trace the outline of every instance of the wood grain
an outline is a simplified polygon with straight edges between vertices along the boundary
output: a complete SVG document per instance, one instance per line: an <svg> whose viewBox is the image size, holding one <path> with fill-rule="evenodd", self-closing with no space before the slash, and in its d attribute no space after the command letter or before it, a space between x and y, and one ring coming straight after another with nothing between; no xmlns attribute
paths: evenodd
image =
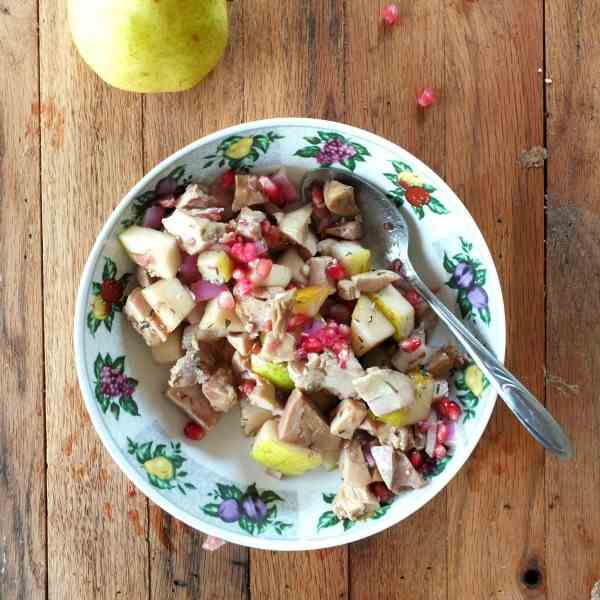
<svg viewBox="0 0 600 600"><path fill-rule="evenodd" d="M246 3L244 23L245 93L245 120L282 116L309 116L339 120L344 113L343 80L344 76L343 29L344 3L340 0L295 0L281 3L265 2L254 2L251 10ZM252 598L271 600L294 598L327 600L347 598L347 548L342 547L320 552L282 553L250 551L250 586Z"/></svg>
<svg viewBox="0 0 600 600"><path fill-rule="evenodd" d="M565 464L547 457L546 466L547 537L547 584L550 597L568 600L588 598L595 582L600 581L600 514L598 510L598 491L600 487L600 471L598 467L598 433L600 429L600 407L598 399L600 356L596 350L600 329L596 316L600 307L600 217L597 191L600 174L598 155L600 144L600 87L597 79L600 68L600 47L597 42L600 23L600 7L595 3L578 0L568 6L555 0L546 1L546 77L553 81L546 86L547 108L547 138L550 154L548 163L547 254L547 405L569 432L575 447L575 460Z"/></svg>
<svg viewBox="0 0 600 600"><path fill-rule="evenodd" d="M0 598L37 599L46 597L46 529L43 372L43 342L39 162L39 99L37 57L37 3L33 0L11 0L3 3L0 13L0 87L2 94L0 107L0 279L0 460Z"/></svg>
<svg viewBox="0 0 600 600"><path fill-rule="evenodd" d="M127 480L108 456L90 422L79 391L73 363L71 324L78 281L85 261L99 228L124 193L142 174L141 131L141 100L139 96L120 92L105 85L85 66L72 45L66 24L65 3L43 0L40 4L42 210L44 249L44 299L47 438L48 538L48 595L52 598L146 598L148 594L148 562L146 501L140 493L129 497Z"/></svg>
<svg viewBox="0 0 600 600"><path fill-rule="evenodd" d="M399 144L423 160L443 176L445 149L444 133L446 106L444 98L443 29L445 9L441 1L425 2L399 1L401 24L393 29L384 28L378 18L381 3L373 0L358 2L348 2L346 6L346 121L379 134ZM350 545L350 589L352 598L385 598L408 597L425 600L446 599L446 495L444 491L435 500L409 519L377 536ZM443 95L440 104L426 112L419 109L416 102L417 91L423 87L431 87Z"/></svg>
<svg viewBox="0 0 600 600"><path fill-rule="evenodd" d="M230 19L230 44L220 64L200 85L185 93L151 95L144 97L144 147L144 167L146 171L173 152L208 133L243 121L243 82L244 56L242 43L243 3L236 2L229 5ZM205 536L180 523L150 503L150 538L151 598L158 600L177 598L223 600L248 598L248 549L229 543L217 552L207 552L201 549Z"/></svg>
<svg viewBox="0 0 600 600"><path fill-rule="evenodd" d="M508 346L507 365L543 401L544 347L544 169L523 169L517 162L522 151L543 143L542 74L537 71L543 64L542 1L509 0L502 3L450 2L446 16L445 74L446 132L446 179L464 201L484 233L499 270L506 305ZM544 597L543 580L530 590L520 582L526 569L544 571L544 453L499 401L488 430L472 457L448 488L448 598L501 598Z"/></svg>

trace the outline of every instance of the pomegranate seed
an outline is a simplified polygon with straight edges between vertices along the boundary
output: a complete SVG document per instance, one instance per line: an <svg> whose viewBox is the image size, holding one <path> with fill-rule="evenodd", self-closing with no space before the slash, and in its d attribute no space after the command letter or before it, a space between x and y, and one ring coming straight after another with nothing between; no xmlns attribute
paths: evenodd
<svg viewBox="0 0 600 600"><path fill-rule="evenodd" d="M435 447L434 452L434 457L439 460L444 458L447 454L447 450L445 446L441 444L439 444Z"/></svg>
<svg viewBox="0 0 600 600"><path fill-rule="evenodd" d="M448 438L448 427L445 423L441 423L438 425L437 432L437 440L440 444L444 444L447 440Z"/></svg>
<svg viewBox="0 0 600 600"><path fill-rule="evenodd" d="M323 351L323 346L321 342L317 339L313 337L314 338L308 338L304 341L303 345L303 349L308 353L312 352L319 353Z"/></svg>
<svg viewBox="0 0 600 600"><path fill-rule="evenodd" d="M272 260L268 259L259 259L255 267L255 271L257 275L260 279L266 279L271 272L273 264Z"/></svg>
<svg viewBox="0 0 600 600"><path fill-rule="evenodd" d="M410 461L414 468L418 470L423 466L424 460L422 452L417 450L412 450L408 457Z"/></svg>
<svg viewBox="0 0 600 600"><path fill-rule="evenodd" d="M235 301L233 296L229 290L221 292L217 298L217 304L221 309L228 310L233 310L235 307Z"/></svg>
<svg viewBox="0 0 600 600"><path fill-rule="evenodd" d="M387 487L384 482L372 482L374 483L369 484L369 488L372 493L376 496L380 503L385 503L389 501L394 495Z"/></svg>
<svg viewBox="0 0 600 600"><path fill-rule="evenodd" d="M345 268L337 261L335 263L326 268L326 272L327 276L335 280L335 281L339 280L344 279L347 275Z"/></svg>
<svg viewBox="0 0 600 600"><path fill-rule="evenodd" d="M236 284L233 291L234 295L240 297L248 295L252 290L254 286L250 280L246 278L241 278Z"/></svg>
<svg viewBox="0 0 600 600"><path fill-rule="evenodd" d="M429 107L435 103L436 99L434 92L431 88L423 88L419 93L417 97L417 102L420 107L425 108Z"/></svg>
<svg viewBox="0 0 600 600"><path fill-rule="evenodd" d="M246 395L249 395L254 389L256 385L256 381L252 380L243 380L240 385L239 387L240 391Z"/></svg>
<svg viewBox="0 0 600 600"><path fill-rule="evenodd" d="M392 3L383 7L381 13L381 17L385 25L392 27L398 24L400 20L398 5Z"/></svg>
<svg viewBox="0 0 600 600"><path fill-rule="evenodd" d="M232 278L237 281L238 281L246 277L246 271L240 268L236 268L232 273Z"/></svg>
<svg viewBox="0 0 600 600"><path fill-rule="evenodd" d="M193 421L189 421L185 426L184 431L184 435L189 439L195 441L199 441L205 436L206 432L202 426L197 423Z"/></svg>
<svg viewBox="0 0 600 600"><path fill-rule="evenodd" d="M421 298L417 292L412 289L405 292L404 293L405 298L413 307L417 307L419 306L421 302Z"/></svg>
<svg viewBox="0 0 600 600"><path fill-rule="evenodd" d="M296 329L303 326L310 321L310 317L306 315L302 314L296 314L292 315L288 321L288 330Z"/></svg>
<svg viewBox="0 0 600 600"><path fill-rule="evenodd" d="M119 301L123 293L123 288L122 284L118 281L113 279L107 279L102 282L100 295L103 300L108 303L115 303Z"/></svg>
<svg viewBox="0 0 600 600"><path fill-rule="evenodd" d="M262 190L269 200L274 203L280 205L284 203L281 191L277 185L270 178L266 176L262 176L258 178L258 182Z"/></svg>
<svg viewBox="0 0 600 600"><path fill-rule="evenodd" d="M221 184L224 189L229 189L235 186L235 172L232 170L227 170L221 177Z"/></svg>
<svg viewBox="0 0 600 600"><path fill-rule="evenodd" d="M448 418L448 407L450 402L449 398L445 396L438 400L434 403L434 407L439 416L444 418Z"/></svg>
<svg viewBox="0 0 600 600"><path fill-rule="evenodd" d="M421 338L415 336L402 341L400 344L400 348L405 352L410 353L414 352L420 348L422 344Z"/></svg>
<svg viewBox="0 0 600 600"><path fill-rule="evenodd" d="M461 408L455 401L450 401L446 409L448 419L452 421L458 421L462 412Z"/></svg>

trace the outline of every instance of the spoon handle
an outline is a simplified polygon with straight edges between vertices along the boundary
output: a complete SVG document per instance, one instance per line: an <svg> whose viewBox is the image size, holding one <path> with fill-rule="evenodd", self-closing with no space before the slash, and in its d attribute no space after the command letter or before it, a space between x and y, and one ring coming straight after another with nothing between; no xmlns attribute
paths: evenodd
<svg viewBox="0 0 600 600"><path fill-rule="evenodd" d="M431 291L418 277L414 276L410 278L412 284L459 341L510 409L521 423L537 441L550 451L562 458L567 459L573 456L571 443L561 427L544 407L500 362Z"/></svg>

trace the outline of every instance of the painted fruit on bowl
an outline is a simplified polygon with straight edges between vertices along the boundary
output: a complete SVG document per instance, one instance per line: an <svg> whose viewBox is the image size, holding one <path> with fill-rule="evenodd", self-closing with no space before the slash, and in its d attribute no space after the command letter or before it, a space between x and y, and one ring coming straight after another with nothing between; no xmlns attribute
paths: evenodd
<svg viewBox="0 0 600 600"><path fill-rule="evenodd" d="M253 440L241 433L239 410L228 412L210 434L190 426L189 418L164 396L170 366L156 363L141 338L127 323L122 310L136 274L119 238L126 228L160 221L170 197L183 191L191 182L233 184L233 173L272 173L283 164L295 184L308 169L329 165L355 172L383 189L405 216L415 242L414 265L437 295L502 359L505 351L505 316L500 285L494 264L480 231L460 201L436 174L405 150L373 134L338 123L306 119L277 119L245 124L214 133L186 147L159 164L128 193L110 217L97 238L81 280L75 320L75 354L80 385L95 428L115 462L143 492L166 511L200 531L237 544L273 550L307 550L344 544L375 534L407 518L437 494L465 463L481 436L493 409L496 395L477 367L467 361L453 372L448 396L436 409L454 423L452 449L437 456L426 471L427 485L392 497L379 490L380 508L362 521L341 520L334 511L333 500L340 483L339 473L311 455L288 455L290 472L305 472L300 476L274 479L250 456ZM206 286L221 286L236 274L227 260L215 251L200 264L183 266L182 276L200 294L215 292ZM405 323L388 295L372 294L368 302L389 315L393 323L390 335L401 339ZM254 366L277 387L290 393L290 375L265 360ZM298 302L294 318L300 324L328 300L312 292ZM253 453L268 456L275 439L265 434ZM439 346L451 339L440 325L434 329L432 343ZM353 257L343 270L364 270L365 257ZM170 273L169 250L165 245L160 267ZM399 426L409 417L400 411L389 416ZM422 455L409 456L413 466L421 465ZM200 271L212 279L197 284ZM236 251L242 259L247 250L242 243ZM406 294L408 304L419 301Z"/></svg>

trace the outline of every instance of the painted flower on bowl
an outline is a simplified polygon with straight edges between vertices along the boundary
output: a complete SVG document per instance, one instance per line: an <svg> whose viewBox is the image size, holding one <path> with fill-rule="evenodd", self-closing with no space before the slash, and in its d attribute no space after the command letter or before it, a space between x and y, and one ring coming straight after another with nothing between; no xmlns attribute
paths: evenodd
<svg viewBox="0 0 600 600"><path fill-rule="evenodd" d="M471 256L473 245L460 238L462 251L456 254L451 259L445 252L443 265L445 270L452 276L446 283L450 288L457 290L457 301L462 317L475 319L477 315L486 325L490 324L491 318L488 294L484 288L486 281L486 269L479 260L475 259Z"/></svg>
<svg viewBox="0 0 600 600"><path fill-rule="evenodd" d="M92 282L91 289L92 297L90 305L90 310L87 315L87 326L93 337L102 324L108 332L111 332L115 314L121 312L125 301L123 295L131 274L126 273L117 279L117 268L115 262L109 257L104 257L104 265L101 282Z"/></svg>
<svg viewBox="0 0 600 600"><path fill-rule="evenodd" d="M272 131L249 136L230 136L221 141L214 152L215 153L202 157L208 161L204 163L203 168L208 168L216 163L220 169L227 164L229 169L233 171L242 171L246 170L250 167L260 158L260 154L267 154L273 142L284 138L282 136Z"/></svg>
<svg viewBox="0 0 600 600"><path fill-rule="evenodd" d="M490 386L489 382L480 369L472 362L465 368L457 373L455 378L456 396L463 408L463 423L475 417L475 410L483 393Z"/></svg>
<svg viewBox="0 0 600 600"><path fill-rule="evenodd" d="M127 376L125 372L125 356L120 356L114 359L108 353L104 356L99 352L94 363L94 373L96 378L94 391L96 399L103 413L106 413L109 408L112 415L118 420L122 410L133 416L140 416L138 405L132 397L139 382L135 379Z"/></svg>
<svg viewBox="0 0 600 600"><path fill-rule="evenodd" d="M250 535L261 534L271 527L277 534L282 535L285 530L293 526L289 523L277 519L277 508L276 503L285 501L279 495L270 490L265 490L260 494L255 484L251 484L244 492L237 486L217 483L215 490L208 494L214 500L201 507L202 511L209 516L218 518L225 523L237 523L239 527Z"/></svg>
<svg viewBox="0 0 600 600"><path fill-rule="evenodd" d="M424 218L426 214L426 209L434 214L443 215L449 212L442 203L442 202L435 197L436 188L428 184L417 174L413 172L412 168L407 164L400 161L390 161L395 172L382 174L394 185L394 189L388 192L388 197L395 202L398 206L402 206L405 201L409 204L419 219L420 220Z"/></svg>
<svg viewBox="0 0 600 600"><path fill-rule="evenodd" d="M164 444L156 444L151 441L139 443L127 437L128 453L135 456L136 460L143 468L147 475L149 481L155 488L166 490L176 489L184 495L190 490L195 490L197 486L182 480L189 475L182 467L187 458L182 455L180 442L170 442L168 446Z"/></svg>
<svg viewBox="0 0 600 600"><path fill-rule="evenodd" d="M303 138L311 145L300 148L294 154L303 158L314 158L320 166L328 167L337 163L352 171L355 170L357 162L364 162L366 157L371 155L366 147L354 141L339 134L332 132L318 131L316 136Z"/></svg>

